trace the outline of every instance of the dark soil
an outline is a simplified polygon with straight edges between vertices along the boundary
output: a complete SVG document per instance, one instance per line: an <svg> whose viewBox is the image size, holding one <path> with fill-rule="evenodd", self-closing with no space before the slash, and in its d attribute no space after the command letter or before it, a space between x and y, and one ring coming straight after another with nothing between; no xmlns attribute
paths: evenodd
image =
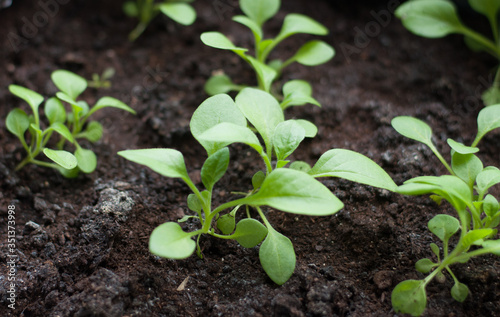
<svg viewBox="0 0 500 317"><path fill-rule="evenodd" d="M162 222L175 221L190 212L185 205L189 188L177 180L167 179L115 155L121 149L168 147L182 151L194 179L198 175L206 153L193 139L188 128L190 116L206 96L201 87L213 71L222 70L241 82L253 82L252 72L232 53L205 47L198 38L201 32L219 29L246 47L253 41L246 30L229 19L238 12L236 0L195 1L199 17L195 24L185 28L159 16L135 43L129 43L126 36L136 23L121 13L121 1L92 1L74 0L61 5L45 25L29 30L26 21L32 21L42 9L37 1L16 1L12 7L0 11L1 41L0 106L0 261L0 316L394 316L389 297L396 284L406 279L423 277L413 269L416 261L432 255L428 244L436 240L425 226L436 213L454 213L447 203L437 207L428 197L406 197L337 179L328 179L323 182L346 204L342 211L331 217L303 217L268 209L269 218L277 230L292 239L298 259L295 273L287 283L278 287L264 274L258 259L258 248L242 249L235 242L202 237L203 260L194 256L180 261L162 259L150 254L147 247L150 232ZM284 73L284 79L303 78L313 83L314 95L324 107L305 106L288 111L286 116L310 119L319 127L319 136L301 145L294 158L313 163L329 148L346 148L366 154L386 169L398 184L414 176L446 173L429 149L399 136L389 124L396 115L411 115L423 119L434 128L436 145L448 154L447 137L470 143L475 135L477 113L482 109L480 94L490 80L495 61L488 56L470 52L457 35L434 41L413 36L392 16L382 27L374 16L396 1L326 1L286 0L275 22L270 22L268 32L277 32L285 13L301 12L325 24L332 32L325 38L338 52L332 63L311 69L295 64ZM9 93L6 86L13 83L29 87L49 97L57 90L49 81L51 71L62 68L74 71L88 78L110 66L117 69L112 88L106 91L88 90L83 97L91 103L104 94L119 98L138 111L136 116L106 109L94 117L105 125L105 137L96 144L86 144L98 154L99 164L95 172L69 181L52 171L32 165L14 173L15 166L24 156L22 146L5 128L4 118L16 105L28 110L27 105ZM490 255L454 267L458 278L471 289L466 302L457 304L450 295L451 279L442 284L433 281L428 288L428 305L425 316L500 316L500 260ZM218 185L218 204L232 191L249 189L251 175L261 167L248 147L232 146L229 171ZM15 206L17 270L15 311L8 308L8 277L7 214L9 205ZM483 139L481 157L487 165L499 165L498 132ZM278 51L287 56L309 37L299 36L286 42ZM480 29L482 21L465 16ZM197 224L189 221L184 229L194 230Z"/></svg>

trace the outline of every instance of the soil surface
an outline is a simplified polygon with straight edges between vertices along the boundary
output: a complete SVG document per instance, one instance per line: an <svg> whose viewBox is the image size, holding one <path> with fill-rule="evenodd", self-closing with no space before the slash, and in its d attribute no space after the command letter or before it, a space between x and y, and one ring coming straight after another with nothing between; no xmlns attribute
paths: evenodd
<svg viewBox="0 0 500 317"><path fill-rule="evenodd" d="M129 43L126 36L136 23L122 14L120 1L58 1L44 17L39 1L15 1L12 7L0 11L0 119L0 298L0 316L395 316L390 300L392 289L402 280L423 278L413 267L418 260L432 255L428 244L437 240L425 226L436 213L454 213L449 204L436 205L427 197L407 197L338 179L322 180L345 204L345 209L330 217L304 217L267 209L267 215L277 230L292 239L297 257L296 271L288 282L278 287L265 275L258 260L258 247L246 250L234 242L208 237L201 238L204 259L194 256L176 262L151 255L147 248L150 232L161 223L175 221L190 212L185 204L189 190L181 181L168 179L116 155L118 150L154 147L176 148L183 153L192 178L197 180L206 153L192 138L188 125L192 113L207 96L202 86L212 72L223 70L239 83L255 83L251 70L231 52L205 47L198 38L203 31L223 31L242 47L253 44L248 31L229 19L239 13L236 0L194 1L199 16L194 25L185 28L159 15L135 43ZM330 148L346 148L367 155L385 168L397 183L422 175L439 175L446 172L428 148L400 136L390 127L390 120L397 115L411 115L427 121L434 129L434 141L448 159L447 137L470 144L475 135L477 113L483 108L479 94L489 85L496 61L486 55L469 52L459 35L437 40L423 39L410 34L393 16L385 14L396 1L354 1L286 0L276 18L267 25L268 34L276 34L286 13L301 12L321 22L332 32L324 39L337 49L336 57L326 65L310 68L294 64L285 71L283 80L299 78L310 81L323 108L308 105L287 111L286 116L309 119L319 127L319 136L302 144L292 159L313 163ZM85 144L98 154L98 168L94 173L67 180L54 171L31 165L15 173L15 165L25 156L21 144L5 128L4 118L14 106L29 110L26 104L9 93L6 86L15 83L52 97L56 89L49 80L52 70L68 69L88 78L110 66L116 69L111 90L88 89L82 97L91 104L105 94L122 100L138 111L136 116L108 109L94 115L105 126L104 138L95 144ZM471 293L464 303L455 302L450 295L451 277L442 284L434 281L428 286L428 305L424 316L500 316L500 258L486 255L453 268L459 280L468 285ZM244 146L232 146L229 170L217 186L216 205L231 197L231 191L248 191L252 174L262 167L254 153ZM7 221L9 206L15 206L16 251L17 258L15 310L9 308ZM492 133L482 140L480 157L486 165L499 165L498 133ZM310 37L299 35L284 42L275 55L288 56ZM486 29L482 21L464 11L464 19L480 29ZM184 230L195 230L198 224L194 220L183 224Z"/></svg>

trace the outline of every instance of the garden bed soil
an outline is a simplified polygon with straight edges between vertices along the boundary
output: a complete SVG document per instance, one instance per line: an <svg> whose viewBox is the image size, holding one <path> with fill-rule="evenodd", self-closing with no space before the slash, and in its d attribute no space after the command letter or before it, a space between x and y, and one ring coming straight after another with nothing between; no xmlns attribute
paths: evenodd
<svg viewBox="0 0 500 317"><path fill-rule="evenodd" d="M251 70L231 52L205 47L198 38L203 31L223 31L239 44L248 47L252 42L249 32L229 19L238 12L236 0L194 1L199 17L193 26L183 27L159 15L135 43L129 43L126 36L136 22L123 16L120 1L72 1L60 2L46 23L29 31L27 26L43 9L38 1L15 1L12 7L0 11L1 46L0 99L0 262L0 316L394 316L390 293L399 281L424 277L414 269L415 261L432 255L428 244L437 240L425 227L434 214L453 212L448 204L436 205L427 197L407 197L338 179L322 180L346 205L338 214L326 217L305 217L267 209L267 215L277 230L292 239L297 257L296 271L288 282L278 287L265 274L258 260L258 247L246 250L234 242L202 236L203 260L194 255L184 260L167 260L149 254L147 241L152 230L161 223L175 221L190 212L185 204L189 189L179 180L168 179L116 155L118 150L155 147L177 148L184 154L190 175L200 185L199 173L206 154L189 133L189 120L196 107L207 97L202 86L212 72L222 70L241 83L254 81ZM330 148L345 148L363 153L385 168L398 184L419 175L438 175L446 172L428 148L400 136L390 127L390 120L397 115L412 115L424 120L434 128L436 145L448 156L447 137L470 144L475 135L477 114L482 108L480 96L496 63L488 56L468 51L459 35L437 40L423 39L410 34L393 16L382 16L395 1L323 1L287 0L267 31L275 35L286 12L301 12L325 24L331 32L325 40L338 50L335 59L324 66L309 68L295 64L285 71L283 80L299 78L310 81L323 108L308 105L287 111L286 116L309 119L319 127L319 136L302 144L292 158L313 163ZM94 115L105 127L104 139L95 144L86 144L98 154L98 167L94 173L67 180L51 170L29 165L15 173L14 168L24 155L21 144L5 128L4 117L17 105L28 111L27 105L7 92L7 84L20 84L50 97L56 90L48 78L55 69L68 69L88 78L110 66L116 69L111 90L88 90L83 96L91 103L104 94L119 98L138 111L136 116L111 108ZM500 316L500 262L497 256L485 256L454 267L458 278L470 288L470 294L464 303L455 302L450 295L451 279L442 284L434 281L428 286L428 305L424 316ZM262 167L257 156L246 146L232 146L230 168L215 190L217 204L231 197L231 191L248 191L252 174ZM15 310L8 308L9 298L7 230L8 206L15 205L17 271ZM498 133L490 133L480 145L484 165L499 165ZM309 36L297 36L286 41L276 52L288 56ZM192 220L182 225L185 230L194 230L198 224Z"/></svg>

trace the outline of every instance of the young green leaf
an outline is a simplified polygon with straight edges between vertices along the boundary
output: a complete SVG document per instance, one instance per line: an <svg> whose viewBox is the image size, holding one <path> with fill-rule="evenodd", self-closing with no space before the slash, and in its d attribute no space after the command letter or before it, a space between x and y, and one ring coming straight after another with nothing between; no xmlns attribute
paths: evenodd
<svg viewBox="0 0 500 317"><path fill-rule="evenodd" d="M24 140L24 134L28 129L30 125L30 121L28 116L22 109L16 108L9 112L6 119L6 126L9 131L20 139Z"/></svg>
<svg viewBox="0 0 500 317"><path fill-rule="evenodd" d="M280 105L284 109L291 106L298 106L303 105L307 103L313 104L321 107L320 103L312 97L312 89L311 85L307 82L302 80L292 80L284 84L283 88L283 92L284 98Z"/></svg>
<svg viewBox="0 0 500 317"><path fill-rule="evenodd" d="M139 14L139 9L136 2L134 1L126 1L123 5L123 7L122 8L125 14L130 17L137 17Z"/></svg>
<svg viewBox="0 0 500 317"><path fill-rule="evenodd" d="M494 217L497 213L500 207L497 199L493 196L489 194L484 198L483 203L483 209L486 215L490 217Z"/></svg>
<svg viewBox="0 0 500 317"><path fill-rule="evenodd" d="M479 148L466 146L461 143L455 141L451 139L447 139L447 142L450 147L456 152L460 154L470 154L477 153L479 150Z"/></svg>
<svg viewBox="0 0 500 317"><path fill-rule="evenodd" d="M481 97L483 101L486 106L490 106L495 105L500 103L500 88L498 87L492 86L486 90L482 93ZM482 49L487 51L489 51L486 49Z"/></svg>
<svg viewBox="0 0 500 317"><path fill-rule="evenodd" d="M71 98L69 99L75 100L87 87L87 82L84 78L69 71L63 70L55 70L51 75L52 80L58 89L63 92Z"/></svg>
<svg viewBox="0 0 500 317"><path fill-rule="evenodd" d="M432 147L432 143L431 139L432 135L432 130L429 125L421 120L412 117L406 116L400 116L392 119L391 124L396 131L402 135L406 137L422 143Z"/></svg>
<svg viewBox="0 0 500 317"><path fill-rule="evenodd" d="M200 35L201 40L205 45L216 48L226 50L230 50L236 53L241 56L248 50L241 47L237 47L223 34L219 32L205 32Z"/></svg>
<svg viewBox="0 0 500 317"><path fill-rule="evenodd" d="M35 116L38 116L38 109L39 105L43 102L44 98L39 94L27 88L21 86L15 85L9 85L9 90L11 93L24 100L29 104Z"/></svg>
<svg viewBox="0 0 500 317"><path fill-rule="evenodd" d="M134 110L128 106L124 103L117 99L112 97L105 96L105 97L100 98L94 106L90 110L86 115L87 115L87 117L91 115L97 111L103 108L110 107L120 109L129 112L133 114L136 114L135 110Z"/></svg>
<svg viewBox="0 0 500 317"><path fill-rule="evenodd" d="M281 285L285 283L292 275L296 264L296 258L292 242L286 237L275 230L271 227L268 227L268 232L266 238L260 247L259 254L260 263L266 273L276 284Z"/></svg>
<svg viewBox="0 0 500 317"><path fill-rule="evenodd" d="M247 17L248 16L237 15L232 18L232 20L248 27L252 32L254 34L255 42L258 43L262 40L263 34L262 28L253 20Z"/></svg>
<svg viewBox="0 0 500 317"><path fill-rule="evenodd" d="M439 248L435 243L431 243L430 246L432 251L436 256L439 260L440 256L440 252Z"/></svg>
<svg viewBox="0 0 500 317"><path fill-rule="evenodd" d="M260 154L262 155L263 149L256 135L249 128L232 123L228 122L223 122L205 131L198 136L199 141L207 141L216 144L220 147L224 147L230 144L235 143L243 143L248 145L256 150ZM215 147L214 150L219 150L219 148Z"/></svg>
<svg viewBox="0 0 500 317"><path fill-rule="evenodd" d="M352 181L376 187L387 189L391 191L395 191L397 186L389 175L378 165L366 156L353 151L342 149L333 149L324 153L308 173L314 177L340 177Z"/></svg>
<svg viewBox="0 0 500 317"><path fill-rule="evenodd" d="M284 121L284 117L283 112L275 98L270 94L258 89L252 88L245 88L236 96L235 101L237 106L248 120L257 130L262 137L267 148L272 147L272 138L275 130L278 124Z"/></svg>
<svg viewBox="0 0 500 317"><path fill-rule="evenodd" d="M397 8L395 12L396 16L401 19L404 26L413 33L420 36L431 38L436 38L443 37L452 33L460 33L464 28L458 17L456 9L452 2L445 0L415 0L404 3Z"/></svg>
<svg viewBox="0 0 500 317"><path fill-rule="evenodd" d="M483 170L483 165L481 161L478 157L473 154L462 154L455 152L452 156L452 170L455 172L456 176L460 177L463 181L467 183L470 188L472 188L476 180L477 175Z"/></svg>
<svg viewBox="0 0 500 317"><path fill-rule="evenodd" d="M97 158L94 152L88 149L84 149L79 147L75 152L75 156L78 162L78 167L82 172L87 173L91 173L96 169L97 165Z"/></svg>
<svg viewBox="0 0 500 317"><path fill-rule="evenodd" d="M486 228L482 228L484 229L477 229L469 231L464 237L462 242L463 248L467 248L474 244L477 245L477 244L481 244L483 242L481 240L491 235L491 234L495 232L494 229Z"/></svg>
<svg viewBox="0 0 500 317"><path fill-rule="evenodd" d="M252 248L258 245L266 236L268 232L267 228L263 224L256 220L251 218L247 218L239 221L237 225L234 233L231 237L237 241L240 245L246 248Z"/></svg>
<svg viewBox="0 0 500 317"><path fill-rule="evenodd" d="M311 138L315 137L318 131L318 129L314 124L309 121L302 119L291 119L287 121L293 121L297 123L304 129L305 133L305 137Z"/></svg>
<svg viewBox="0 0 500 317"><path fill-rule="evenodd" d="M191 233L187 233L183 231L179 224L172 222L167 222L155 228L151 234L149 242L149 250L154 254L165 258L174 259L183 259L188 257L195 251L196 245L195 241L191 239L192 235Z"/></svg>
<svg viewBox="0 0 500 317"><path fill-rule="evenodd" d="M319 40L312 40L303 45L296 53L291 59L291 61L296 61L303 65L310 66L314 66L319 65L325 63L334 57L335 51L331 46L324 42Z"/></svg>
<svg viewBox="0 0 500 317"><path fill-rule="evenodd" d="M46 148L42 152L50 159L65 169L71 170L77 166L77 160L75 156L71 153L63 150L54 150Z"/></svg>
<svg viewBox="0 0 500 317"><path fill-rule="evenodd" d="M133 162L149 167L154 171L164 176L174 178L180 178L185 181L189 181L189 178L182 153L173 149L165 149L157 148L155 149L149 149L129 150L117 152L119 155Z"/></svg>
<svg viewBox="0 0 500 317"><path fill-rule="evenodd" d="M252 185L254 189L256 189L260 188L263 182L266 177L265 173L262 171L257 171L252 177Z"/></svg>
<svg viewBox="0 0 500 317"><path fill-rule="evenodd" d="M176 22L183 25L191 25L196 19L196 12L192 6L186 3L162 3L157 6L161 11L164 14Z"/></svg>
<svg viewBox="0 0 500 317"><path fill-rule="evenodd" d="M187 205L189 209L198 213L200 213L202 209L202 204L197 195L193 194L189 194L187 200Z"/></svg>
<svg viewBox="0 0 500 317"><path fill-rule="evenodd" d="M393 309L398 313L400 312L410 314L413 316L418 316L422 315L426 307L427 300L424 281L420 280L405 280L407 281L400 282L395 288L392 293L391 298Z"/></svg>
<svg viewBox="0 0 500 317"><path fill-rule="evenodd" d="M82 137L85 138L91 142L95 142L99 141L102 137L103 133L103 128L101 124L96 121L92 121L88 123L86 128L83 132L78 135L78 137Z"/></svg>
<svg viewBox="0 0 500 317"><path fill-rule="evenodd" d="M46 117L48 118L50 124L52 124L56 122L64 123L66 120L66 111L63 105L60 100L54 97L48 99L45 103L44 109Z"/></svg>
<svg viewBox="0 0 500 317"><path fill-rule="evenodd" d="M280 0L240 0L240 6L242 11L252 20L260 27L265 22L276 14L280 7Z"/></svg>
<svg viewBox="0 0 500 317"><path fill-rule="evenodd" d="M431 219L428 223L428 227L430 231L436 235L441 241L448 241L450 237L454 235L458 231L460 227L460 222L454 217L444 214L438 214Z"/></svg>
<svg viewBox="0 0 500 317"><path fill-rule="evenodd" d="M284 168L280 168L273 171L267 176L261 186L260 190L255 194L242 199L242 203L255 206L267 205L286 212L315 216L331 215L343 208L343 204L329 189L309 175L303 172Z"/></svg>
<svg viewBox="0 0 500 317"><path fill-rule="evenodd" d="M46 131L46 132L51 130L55 131L65 138L67 140L72 143L74 143L74 138L72 134L69 130L63 123L59 122L54 122Z"/></svg>
<svg viewBox="0 0 500 317"><path fill-rule="evenodd" d="M418 261L417 262L415 266L417 271L418 271L425 274L430 272L434 267L438 266L438 264L431 261L430 259L425 258Z"/></svg>
<svg viewBox="0 0 500 317"><path fill-rule="evenodd" d="M478 128L478 133L474 142L474 145L478 143L484 136L484 135L493 130L500 127L500 105L495 105L489 106L483 109L479 112L477 120Z"/></svg>
<svg viewBox="0 0 500 317"><path fill-rule="evenodd" d="M236 224L235 223L235 217L231 214L226 214L218 218L217 221L216 225L219 230L224 234L228 235L232 233L233 233Z"/></svg>
<svg viewBox="0 0 500 317"><path fill-rule="evenodd" d="M318 22L304 15L292 13L286 16L283 23L282 28L275 41L279 42L288 37L295 34L300 33L318 35L328 35L328 29Z"/></svg>
<svg viewBox="0 0 500 317"><path fill-rule="evenodd" d="M289 168L292 169L299 171L301 171L307 173L311 170L311 166L307 163L302 161L294 161L294 162L290 164Z"/></svg>
<svg viewBox="0 0 500 317"><path fill-rule="evenodd" d="M468 287L464 284L459 282L456 282L452 288L451 290L451 294L454 299L459 302L464 302L468 295L469 291Z"/></svg>
<svg viewBox="0 0 500 317"><path fill-rule="evenodd" d="M496 18L498 14L498 12L500 8L500 2L496 0L468 0L469 4L475 11L480 13L486 16L491 21L496 21Z"/></svg>
<svg viewBox="0 0 500 317"><path fill-rule="evenodd" d="M489 166L485 168L477 175L476 180L478 192L480 195L484 195L488 190L491 187L499 183L500 183L500 170L497 168L493 166Z"/></svg>
<svg viewBox="0 0 500 317"><path fill-rule="evenodd" d="M75 111L85 113L85 105L82 104L77 102L77 101L70 96L64 92L57 92L56 95L57 98L62 101L66 102L72 106L74 112Z"/></svg>
<svg viewBox="0 0 500 317"><path fill-rule="evenodd" d="M496 255L500 256L500 240L485 240L487 241L483 241L481 245L482 245L483 248L488 250L488 252Z"/></svg>
<svg viewBox="0 0 500 317"><path fill-rule="evenodd" d="M293 153L305 137L305 131L301 125L291 120L287 120L278 124L273 135L273 143L276 154L278 160L285 160L289 155Z"/></svg>
<svg viewBox="0 0 500 317"><path fill-rule="evenodd" d="M211 192L213 187L218 180L224 175L228 167L229 161L229 150L227 147L219 150L207 158L201 169L201 178L204 185L207 190Z"/></svg>
<svg viewBox="0 0 500 317"><path fill-rule="evenodd" d="M271 85L273 81L277 78L278 74L278 72L273 68L263 63L256 59L251 56L247 56L248 61L249 61L256 72L260 82L263 87L261 87L264 91L269 92L270 92Z"/></svg>
<svg viewBox="0 0 500 317"><path fill-rule="evenodd" d="M213 96L213 95L226 93L236 89L238 86L233 83L229 76L225 75L219 75L215 76L212 76L206 83L204 87L206 93L209 95Z"/></svg>
<svg viewBox="0 0 500 317"><path fill-rule="evenodd" d="M205 149L209 155L213 154L219 149L223 147L220 142L216 142L200 140L199 137L202 133L220 123L225 122L229 122L243 127L247 127L247 121L245 117L238 108L233 100L230 96L223 94L219 94L211 97L205 100L194 112L190 122L191 133Z"/></svg>

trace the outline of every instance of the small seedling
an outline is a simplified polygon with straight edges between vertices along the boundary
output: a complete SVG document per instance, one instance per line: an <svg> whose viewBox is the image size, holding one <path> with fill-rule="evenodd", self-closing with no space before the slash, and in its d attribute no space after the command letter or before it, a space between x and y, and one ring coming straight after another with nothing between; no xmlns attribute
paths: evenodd
<svg viewBox="0 0 500 317"><path fill-rule="evenodd" d="M115 68L109 67L111 68L106 68L101 75L94 73L92 76L92 80L88 81L88 87L95 88L97 89L104 88L106 89L111 87L112 85L110 79L114 76L115 72Z"/></svg>
<svg viewBox="0 0 500 317"><path fill-rule="evenodd" d="M335 52L333 48L323 41L313 40L306 43L291 57L286 60L277 59L269 61L268 57L275 47L287 38L295 34L327 35L329 30L316 21L306 16L299 14L288 14L285 18L280 32L275 38L269 39L264 38L263 24L278 12L280 5L280 0L239 0L240 7L244 14L235 16L233 20L249 28L253 34L255 42L254 56L247 54L248 49L235 46L224 34L217 32L206 32L201 35L201 40L205 45L220 49L233 51L245 61L255 70L259 89L278 95L272 89L272 84L278 79L284 68L295 62L308 66L320 65L328 61L334 56ZM279 97L282 109L292 106L302 105L309 103L320 106L319 102L312 97L312 89L309 83L302 80L293 80L284 85L282 91L283 97ZM227 75L217 75L210 78L205 85L206 92L210 95L232 91L239 91L248 86L235 84Z"/></svg>
<svg viewBox="0 0 500 317"><path fill-rule="evenodd" d="M322 216L334 214L342 208L343 204L329 189L315 178L322 177L337 177L395 191L396 185L383 169L367 157L349 150L334 149L324 153L312 168L305 162L293 162L288 169L289 158L305 137L313 137L317 131L311 123L301 120L285 120L279 104L272 95L254 88L245 88L236 97L235 101L225 93L208 98L193 114L190 124L191 133L207 152L208 156L201 169L201 180L205 189L200 191L189 177L182 154L175 149L146 149L122 151L118 154L129 160L146 166L163 176L182 179L193 192L187 198L187 206L195 214L182 218L179 223L193 217L201 223L201 229L186 233L177 222L167 222L157 227L151 234L149 248L153 254L170 259L181 259L189 257L196 250L201 257L200 236L206 234L223 239L236 240L242 247L251 248L261 243L259 256L263 269L274 282L281 285L287 281L294 271L296 260L292 242L270 225L262 206L268 206L290 213L313 216ZM257 152L262 160L265 171L258 170L253 176L249 191L235 194L242 197L221 204L214 208L213 188L224 175L229 165L229 144L244 143ZM263 223L251 217L250 207L255 209ZM252 129L247 126L249 121L260 136L262 143ZM236 223L242 209L246 210L246 215ZM196 237L196 242L191 238Z"/></svg>
<svg viewBox="0 0 500 317"><path fill-rule="evenodd" d="M428 275L422 280L406 280L397 285L392 294L392 304L396 312L406 313L419 317L425 310L427 301L426 286L435 278L443 282L447 271L454 283L450 293L455 300L462 302L467 298L469 291L466 285L458 281L450 266L456 263L465 263L471 258L486 254L500 255L500 241L497 236L497 228L500 222L500 210L498 200L488 192L490 188L500 182L500 170L493 166L484 167L480 159L475 155L479 150L476 146L487 133L500 127L500 104L486 107L479 113L477 121L478 127L478 134L470 147L448 138L447 142L451 149L451 164L447 163L431 141L433 131L424 121L410 117L397 117L392 120L392 126L402 135L427 145L447 169L451 175L417 177L409 180L397 188L397 192L408 195L432 194L431 198L439 203L443 200L448 201L457 212L458 218L443 214L437 215L428 222L428 229L441 240L441 250L435 242L430 244L431 251L435 256L434 260L427 258L419 260L416 264L417 271ZM454 248L450 252L450 240L460 230L460 235Z"/></svg>
<svg viewBox="0 0 500 317"><path fill-rule="evenodd" d="M483 51L488 53L500 61L500 42L498 14L500 7L500 1L494 0L470 0L468 1L473 10L487 17L491 26L492 34L492 39L473 30L462 23L459 18L455 5L451 1L445 0L411 0L400 5L395 12L396 16L401 19L404 26L413 33L417 35L429 38L439 38L454 33L464 35L467 46L474 51ZM486 90L482 95L483 102L487 105L491 105L500 103L500 67L498 67L492 87Z"/></svg>
<svg viewBox="0 0 500 317"><path fill-rule="evenodd" d="M77 101L78 96L87 88L87 80L71 72L64 70L57 70L52 73L51 77L54 84L60 91L56 93L56 97L49 98L45 103L44 108L45 117L49 120L49 125L44 130L40 119L39 107L44 100L43 96L27 88L16 85L10 85L8 89L11 93L27 102L31 108L32 114L28 115L25 111L19 108L10 111L6 119L6 126L9 131L18 137L27 153L26 158L21 161L15 170L20 169L29 163L52 168L59 170L66 177L75 177L79 171L90 173L95 170L97 163L96 155L91 150L82 148L77 140L82 138L96 143L102 136L102 125L96 121L88 121L89 117L97 111L106 107L118 108L135 114L135 111L122 102L112 97L101 97L93 107L89 107L85 101ZM61 137L56 150L46 147L54 132L58 133ZM62 149L66 140L76 147L73 154ZM35 159L42 151L53 163ZM71 112L66 111L63 102L68 103L71 107ZM27 130L31 137L25 139Z"/></svg>
<svg viewBox="0 0 500 317"><path fill-rule="evenodd" d="M157 3L153 0L136 0L134 1L126 1L123 6L123 10L127 16L139 19L139 22L135 29L129 34L129 40L134 41L141 35L150 23L160 12L169 18L182 25L191 25L196 19L196 10L189 4L195 0L167 0Z"/></svg>

